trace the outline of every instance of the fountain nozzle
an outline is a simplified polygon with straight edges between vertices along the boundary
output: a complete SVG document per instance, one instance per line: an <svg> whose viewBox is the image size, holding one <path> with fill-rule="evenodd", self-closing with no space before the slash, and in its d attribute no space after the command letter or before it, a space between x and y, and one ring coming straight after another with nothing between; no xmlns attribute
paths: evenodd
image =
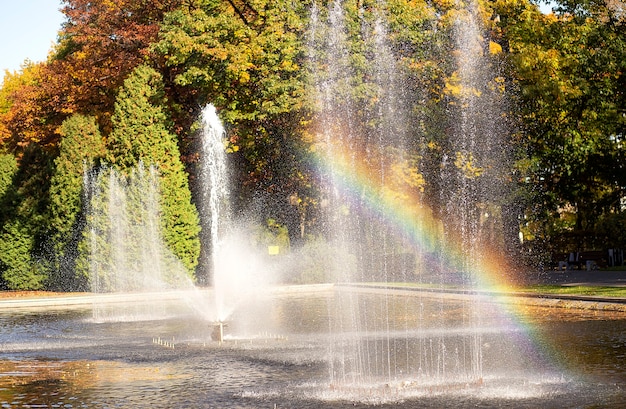
<svg viewBox="0 0 626 409"><path fill-rule="evenodd" d="M224 328L226 324L222 321L218 321L213 323L213 329L211 333L211 339L215 341L222 342L223 342L224 338Z"/></svg>

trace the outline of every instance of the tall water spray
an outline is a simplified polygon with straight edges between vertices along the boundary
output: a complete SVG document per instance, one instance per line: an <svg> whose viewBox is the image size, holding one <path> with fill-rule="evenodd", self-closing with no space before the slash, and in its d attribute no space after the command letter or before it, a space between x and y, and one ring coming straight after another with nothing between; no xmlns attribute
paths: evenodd
<svg viewBox="0 0 626 409"><path fill-rule="evenodd" d="M92 291L97 293L110 292L152 291L176 288L188 280L180 263L163 242L160 230L159 187L157 172L153 167L147 169L141 164L127 176L111 168L103 168L98 172L87 172L84 182L88 201L87 227L88 261L90 269Z"/></svg>
<svg viewBox="0 0 626 409"><path fill-rule="evenodd" d="M227 163L225 147L225 130L214 106L209 104L202 112L201 148L200 152L201 162L200 181L202 188L201 216L209 226L210 237L202 243L206 248L202 251L204 259L200 265L210 266L215 309L212 319L220 323L229 320L234 311L240 307L249 307L249 303L262 292L267 282L268 270L260 264L257 252L251 242L251 232L245 227L245 217L241 214L236 221L231 213L229 198L231 183Z"/></svg>
<svg viewBox="0 0 626 409"><path fill-rule="evenodd" d="M393 55L386 42L386 29L380 16L375 16L372 25L362 24L360 35L373 61L368 72L360 72L352 63L343 1L333 1L324 12L313 5L309 38L310 57L318 112L318 141L326 166L321 182L325 187L326 235L337 250L334 275L339 282L379 280L388 281L395 270L392 266L397 260L392 253L397 252L398 246L391 236L382 214L370 211L371 206L384 197L394 165L406 162L403 146L406 138L406 112L399 99L399 81ZM387 326L381 327L368 318L374 314L385 317L390 313L387 297L383 297L380 305L369 305L361 303L356 295L348 294L345 302L338 304L330 315L340 317L331 324L330 363L330 377L333 384L360 384L371 382L374 378L393 379L400 368L392 364L391 349L398 347ZM370 82L371 99L378 101L365 112L361 104L354 99L354 80L359 77ZM358 14L362 21L365 9L358 9Z"/></svg>
<svg viewBox="0 0 626 409"><path fill-rule="evenodd" d="M478 103L479 91L475 88L479 82L487 80L480 70L484 64L482 54L482 39L479 27L476 21L476 6L472 0L469 8L457 18L454 31L456 46L459 51L457 55L457 69L460 81L461 90L459 121L451 136L451 142L457 161L468 167L465 172L460 172L456 169L450 174L444 169L442 173L442 186L450 192L445 210L449 218L456 221L456 230L460 232L460 241L463 251L463 271L471 271L482 262L478 250L479 224L478 203L487 199L478 190L469 166L474 166L476 173L479 167L485 166L483 149L488 138L497 139L495 134L489 129L481 128L480 120L481 116ZM469 355L470 369L474 377L482 379L483 373L482 337L479 331L474 331L468 339L467 348L471 351ZM477 308L468 309L469 326L480 328L481 318ZM470 275L468 279L470 287L476 288L479 284L474 276ZM495 184L497 180L491 180Z"/></svg>
<svg viewBox="0 0 626 409"><path fill-rule="evenodd" d="M121 310L112 310L98 303L94 303L94 318L98 320L127 320L163 318L166 313L160 304L163 291L192 289L191 280L182 264L167 246L162 238L159 199L159 181L157 169L140 164L126 175L110 167L103 167L86 171L83 179L86 205L86 221L84 247L86 251L77 262L78 268L88 273L92 293L131 293L140 298L156 302L146 308L134 310L127 305ZM149 293L162 295L150 298Z"/></svg>
<svg viewBox="0 0 626 409"><path fill-rule="evenodd" d="M202 253L205 259L201 264L211 269L213 289L215 296L216 320L221 321L226 318L225 291L223 278L220 269L220 254L223 248L223 240L230 219L229 198L229 192L230 180L227 172L226 155L224 144L224 128L214 106L209 104L202 112L201 149L201 176L202 190L201 213L208 225L210 234L208 243L202 243L207 247Z"/></svg>
<svg viewBox="0 0 626 409"><path fill-rule="evenodd" d="M492 197L484 178L478 178L484 172L497 172L500 153L493 150L502 145L493 123L500 111L483 112L492 103L484 89L493 77L482 54L484 47L474 8L457 10L459 17L453 34L457 57L454 78L459 78L462 96L451 111L455 117L445 118L449 128L440 134L448 138L439 145L442 161L431 168L442 170L438 181L441 209L430 210L420 203L423 180L418 177L426 151L415 147L426 139L411 107L420 95L405 95L408 80L396 64L398 57L388 41L389 34L385 22L386 5L383 0L365 9L362 3L348 13L353 4L335 0L323 8L313 4L308 42L310 67L317 111L314 129L317 136L317 147L325 163L320 181L325 188L326 235L341 254L335 266L337 281L416 281L431 285L459 285L467 291L478 290L480 283L474 273L481 262L478 250L486 204ZM464 303L461 321L444 317L448 302L444 296L430 296L419 311L406 311L409 317L426 317L427 312L440 310L441 320L435 323L423 323L417 333L390 327L388 316L408 307L396 304L392 296L384 295L377 305L364 302L358 295L348 294L331 315L339 317L331 323L330 374L332 384L366 384L370 382L392 382L404 377L441 382L479 382L483 377L483 341L481 335L480 302ZM357 49L370 63L364 68L352 53ZM493 187L499 184L491 178L488 183ZM355 37L362 42L355 46Z"/></svg>

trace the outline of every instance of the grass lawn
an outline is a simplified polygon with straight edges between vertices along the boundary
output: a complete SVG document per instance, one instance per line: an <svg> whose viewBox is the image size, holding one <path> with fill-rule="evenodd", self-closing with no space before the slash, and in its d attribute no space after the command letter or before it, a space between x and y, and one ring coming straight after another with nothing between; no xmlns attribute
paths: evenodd
<svg viewBox="0 0 626 409"><path fill-rule="evenodd" d="M523 292L549 294L582 295L595 296L618 297L626 298L626 288L622 287L589 286L572 286L550 285L533 285L519 288L518 291Z"/></svg>
<svg viewBox="0 0 626 409"><path fill-rule="evenodd" d="M590 286L573 286L551 285L532 285L519 287L509 291L514 292L563 295L578 295L595 296L618 297L626 298L626 287ZM446 289L453 290L459 288L451 285L437 285L420 283L402 282L391 282L387 283L381 282L370 282L368 283L359 283L360 285L371 286L387 286L413 288L422 288L426 290L433 289Z"/></svg>

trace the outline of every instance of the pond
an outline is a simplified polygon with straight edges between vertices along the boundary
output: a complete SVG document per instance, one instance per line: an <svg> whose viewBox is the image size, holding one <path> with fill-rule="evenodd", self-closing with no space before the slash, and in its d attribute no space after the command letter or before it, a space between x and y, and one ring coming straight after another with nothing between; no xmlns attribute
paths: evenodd
<svg viewBox="0 0 626 409"><path fill-rule="evenodd" d="M324 293L279 295L242 309L227 324L224 343L211 340L212 325L181 301L27 309L0 310L0 403L2 407L109 408L254 408L465 407L557 408L570 407L622 408L626 397L626 315L617 313L534 307L514 307L516 311L503 311L504 305L482 299L475 308L467 308L468 301L416 296L329 291ZM346 308L346 299L356 299L357 309ZM475 371L477 363L480 376L466 375Z"/></svg>

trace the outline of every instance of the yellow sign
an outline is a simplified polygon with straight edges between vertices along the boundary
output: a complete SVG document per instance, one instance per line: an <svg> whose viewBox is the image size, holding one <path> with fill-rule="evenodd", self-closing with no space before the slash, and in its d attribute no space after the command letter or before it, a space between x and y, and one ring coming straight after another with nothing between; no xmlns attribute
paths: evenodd
<svg viewBox="0 0 626 409"><path fill-rule="evenodd" d="M280 247L278 246L268 246L268 251L269 255L278 255L280 251Z"/></svg>

